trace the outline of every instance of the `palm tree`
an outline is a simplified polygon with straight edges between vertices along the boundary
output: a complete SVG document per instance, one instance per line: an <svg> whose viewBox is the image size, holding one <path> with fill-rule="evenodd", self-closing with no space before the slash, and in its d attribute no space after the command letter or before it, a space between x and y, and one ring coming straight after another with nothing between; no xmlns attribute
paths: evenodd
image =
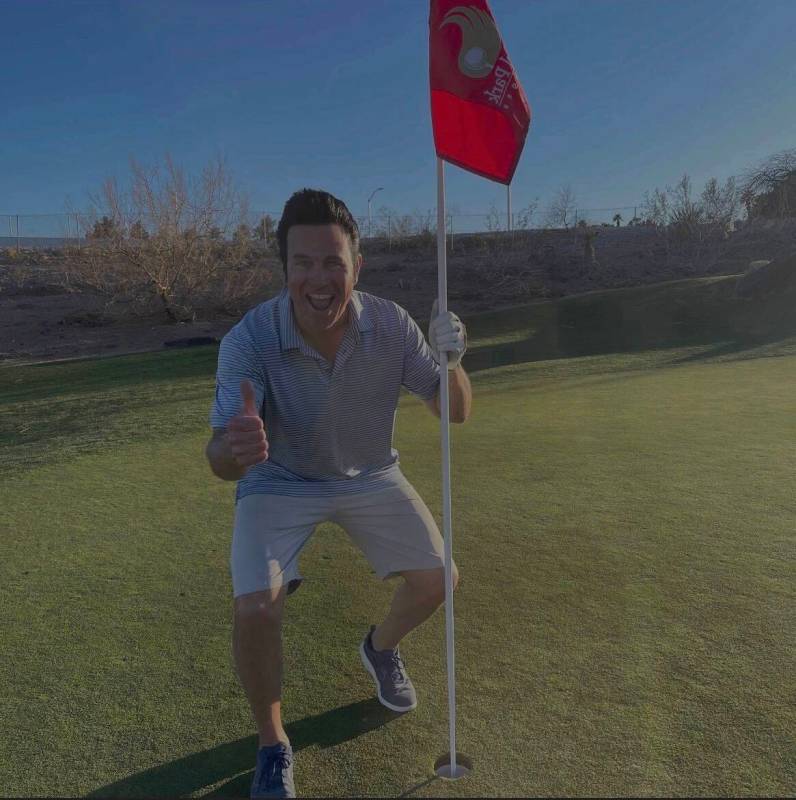
<svg viewBox="0 0 796 800"><path fill-rule="evenodd" d="M613 218L614 224L615 222L616 227L619 227L622 220L622 218L621 214L617 213Z"/></svg>

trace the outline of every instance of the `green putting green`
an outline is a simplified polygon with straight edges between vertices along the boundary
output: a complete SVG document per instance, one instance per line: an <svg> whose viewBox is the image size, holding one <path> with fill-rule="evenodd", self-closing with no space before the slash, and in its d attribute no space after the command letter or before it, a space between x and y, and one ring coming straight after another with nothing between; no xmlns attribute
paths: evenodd
<svg viewBox="0 0 796 800"><path fill-rule="evenodd" d="M462 577L455 597L457 748L473 758L473 774L452 783L435 776L429 763L449 747L443 608L400 646L420 703L404 717L380 707L356 649L367 628L385 614L396 583L380 584L340 527L321 525L302 556L303 587L288 600L284 630L283 718L295 752L298 795L327 796L740 795L784 795L796 785L793 655L796 650L793 481L796 471L796 349L792 337L752 342L725 338L726 331L688 344L627 352L581 353L472 372L473 412L467 424L451 426L453 549ZM231 652L231 588L227 569L235 487L212 476L204 457L217 347L44 366L0 369L0 605L2 613L0 794L20 796L247 796L257 747L250 710L236 677ZM439 423L415 397L401 397L396 436L403 469L442 525ZM472 346L511 333L509 323L497 316L467 322ZM533 331L528 309L520 324Z"/></svg>

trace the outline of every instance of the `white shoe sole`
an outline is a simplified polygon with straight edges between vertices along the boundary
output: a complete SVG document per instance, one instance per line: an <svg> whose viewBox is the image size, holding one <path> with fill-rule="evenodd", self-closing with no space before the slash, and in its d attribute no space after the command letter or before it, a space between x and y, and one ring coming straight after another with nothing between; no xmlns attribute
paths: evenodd
<svg viewBox="0 0 796 800"><path fill-rule="evenodd" d="M365 645L363 640L360 645L360 652L362 663L373 678L376 685L377 693L378 698L381 704L391 710L398 712L406 712L412 710L417 707L417 702L410 706L397 706L385 700L381 693L379 680L365 652Z"/></svg>

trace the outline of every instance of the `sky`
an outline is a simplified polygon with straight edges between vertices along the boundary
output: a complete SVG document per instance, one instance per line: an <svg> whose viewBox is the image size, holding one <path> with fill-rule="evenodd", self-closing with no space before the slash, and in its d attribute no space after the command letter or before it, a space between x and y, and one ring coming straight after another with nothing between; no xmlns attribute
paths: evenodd
<svg viewBox="0 0 796 800"><path fill-rule="evenodd" d="M428 0L213 0L72 1L0 0L3 45L0 49L0 214L46 214L87 208L88 198L110 175L125 183L131 156L144 164L162 163L166 151L190 174L197 174L214 156L221 155L252 208L278 216L290 194L304 187L322 188L342 199L357 217L366 217L368 196L375 190L373 214L383 205L408 214L436 209L436 161L430 115L428 65ZM531 127L510 189L514 212L537 200L542 211L562 186L570 185L581 210L640 206L647 191L673 185L687 172L697 194L711 176L722 182L780 151L796 147L796 0L490 0L489 5L532 110ZM505 216L507 187L445 164L446 211L464 214L486 214L493 205Z"/></svg>

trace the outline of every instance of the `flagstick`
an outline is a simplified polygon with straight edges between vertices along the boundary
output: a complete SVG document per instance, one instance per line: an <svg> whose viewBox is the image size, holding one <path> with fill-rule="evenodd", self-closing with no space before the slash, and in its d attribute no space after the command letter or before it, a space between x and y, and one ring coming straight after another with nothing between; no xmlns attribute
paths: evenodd
<svg viewBox="0 0 796 800"><path fill-rule="evenodd" d="M452 536L451 513L449 417L448 351L439 353L441 365L440 398L442 443L443 503L443 521L445 556L445 598L447 665L450 738L450 767L451 777L456 775L456 751L455 728L456 712L454 662L454 631L452 565ZM444 173L443 160L437 157L438 217L437 226L438 280L438 314L447 314L447 283Z"/></svg>

